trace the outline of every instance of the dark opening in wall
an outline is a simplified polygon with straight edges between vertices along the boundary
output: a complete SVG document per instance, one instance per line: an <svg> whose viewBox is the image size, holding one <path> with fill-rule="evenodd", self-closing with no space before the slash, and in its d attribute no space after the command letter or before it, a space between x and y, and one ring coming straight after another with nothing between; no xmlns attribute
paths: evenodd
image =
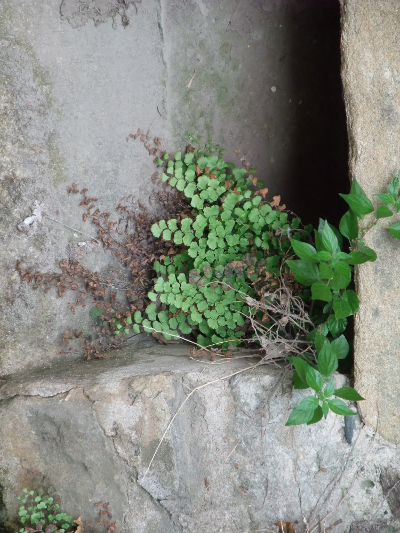
<svg viewBox="0 0 400 533"><path fill-rule="evenodd" d="M319 216L336 225L346 210L346 203L338 196L338 192L349 192L348 157L348 144L345 109L342 93L340 42L340 0L301 0L288 2L286 7L288 11L288 33L291 43L289 56L291 81L291 92L295 106L290 159L289 186L283 199L287 206L298 214L304 222L310 222L317 226Z"/></svg>

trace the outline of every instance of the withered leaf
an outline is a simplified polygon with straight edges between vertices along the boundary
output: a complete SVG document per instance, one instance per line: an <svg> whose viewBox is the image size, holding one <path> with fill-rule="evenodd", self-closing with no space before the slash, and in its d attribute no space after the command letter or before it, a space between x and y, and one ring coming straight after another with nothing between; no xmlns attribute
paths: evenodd
<svg viewBox="0 0 400 533"><path fill-rule="evenodd" d="M278 529L278 533L296 533L295 529L294 528L294 523L290 522L281 522L283 521L274 523L274 525L278 526L279 530Z"/></svg>
<svg viewBox="0 0 400 533"><path fill-rule="evenodd" d="M262 189L261 189L256 192L256 195L261 195L264 199L265 197L268 192L268 188L266 187Z"/></svg>
<svg viewBox="0 0 400 533"><path fill-rule="evenodd" d="M82 522L81 517L79 517L75 520L73 520L73 523L77 524L78 527L77 528L75 531L75 533L84 533L84 530Z"/></svg>
<svg viewBox="0 0 400 533"><path fill-rule="evenodd" d="M273 201L270 203L271 207L278 207L280 203L281 199L281 196L279 195L273 197Z"/></svg>

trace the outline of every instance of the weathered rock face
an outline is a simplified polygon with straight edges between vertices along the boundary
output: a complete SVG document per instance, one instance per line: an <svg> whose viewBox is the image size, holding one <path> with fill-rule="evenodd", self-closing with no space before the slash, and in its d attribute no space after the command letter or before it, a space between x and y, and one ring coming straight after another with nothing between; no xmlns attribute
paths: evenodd
<svg viewBox="0 0 400 533"><path fill-rule="evenodd" d="M387 185L400 170L400 105L399 64L400 44L397 36L400 25L400 4L395 0L342 0L343 25L342 42L343 68L342 72L347 113L350 144L350 162L351 174L355 176L370 198L373 194L387 191ZM356 280L361 306L355 322L355 367L356 387L367 400L359 405L364 421L373 427L378 426L379 434L393 442L400 443L400 425L399 398L400 367L398 363L398 356L400 349L400 329L397 312L400 286L397 266L400 260L400 244L382 229L376 228L367 234L366 243L378 253L377 262L364 264L356 269Z"/></svg>
<svg viewBox="0 0 400 533"><path fill-rule="evenodd" d="M313 527L329 513L324 523L327 528L341 518L334 531L340 533L347 531L354 520L400 526L391 516L392 500L386 501L381 485L380 470L390 467L390 472L382 482L387 496L390 483L400 473L400 459L397 449L356 424L351 443L346 442L343 418L330 415L325 423L307 427L285 427L284 423L292 406L304 396L304 391L292 391L290 373L276 367L261 366L251 371L243 371L250 363L242 360L215 365L188 360L186 347L163 350L159 347L131 353L127 350L104 361L58 365L48 369L6 379L0 388L0 481L4 501L3 520L10 525L15 517L18 503L15 499L27 482L27 472L34 471L44 472L61 497L64 511L94 523L98 514L95 503L108 501L119 531L141 533L208 533L214 531L238 533L272 526L277 521L297 522L295 528L300 533L305 529L303 518ZM344 377L337 376L337 386L343 385ZM184 401L197 386L197 391ZM345 500L335 509L345 494Z"/></svg>
<svg viewBox="0 0 400 533"><path fill-rule="evenodd" d="M305 176L320 176L323 168L334 168L335 181L345 157L336 156L346 150L346 137L332 134L342 125L338 108L343 112L338 80L328 69L320 70L327 56L338 62L325 36L331 15L337 16L337 7L321 7L319 2L257 0L252 2L190 0L176 3L163 0L132 1L102 0L1 0L0 5L0 235L0 325L0 376L60 360L61 334L67 329L86 329L89 325L87 309L77 309L74 317L68 312L76 297L67 294L62 301L52 290L46 294L21 282L15 271L16 260L40 272L59 272L59 262L80 244L80 261L90 269L104 274L114 265L111 255L89 245L95 229L88 223L84 224L76 196L66 194L73 181L96 197L100 208L113 214L120 200L132 194L151 209L159 209L154 203L153 162L141 145L125 138L140 127L160 136L169 151L187 144L190 132L222 144L236 163L235 148L257 168L272 194L282 194L283 201L293 210L300 191L309 199L306 206L299 202L303 214L320 194ZM328 124L323 143L313 118L328 104L324 89L329 86L329 120L324 110L323 123ZM17 227L36 210L47 214L22 233ZM315 153L321 154L309 171Z"/></svg>

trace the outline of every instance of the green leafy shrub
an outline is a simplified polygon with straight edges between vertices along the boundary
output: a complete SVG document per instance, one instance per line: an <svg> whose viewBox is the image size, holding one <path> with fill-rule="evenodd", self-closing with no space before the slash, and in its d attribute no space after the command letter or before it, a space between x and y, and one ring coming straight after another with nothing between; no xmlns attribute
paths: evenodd
<svg viewBox="0 0 400 533"><path fill-rule="evenodd" d="M279 206L279 196L272 202L265 201L266 189L253 190L263 185L252 176L254 169L239 168L223 159L224 151L208 142L204 150L189 147L184 155L180 150L173 155L165 154L156 160L162 169L161 180L180 191L190 208L188 214L153 224L151 230L155 238L173 243L174 249L179 252L154 263L154 269L157 275L153 290L148 293L149 302L144 313L137 311L123 323L116 318L114 325L117 335L121 331L128 332L131 324L134 332L162 332L166 339L176 336L194 334L198 344L205 347L217 344L224 349L241 343L251 330L245 297L254 297L267 287L277 286L277 280L283 271L289 273L289 268L284 264L291 245L289 234L296 241L308 238L312 227L300 230L300 218L289 220L283 206Z"/></svg>
<svg viewBox="0 0 400 533"><path fill-rule="evenodd" d="M55 502L53 497L44 494L43 488L36 492L25 488L22 495L17 497L21 504L18 512L19 520L23 526L18 533L23 533L35 531L43 531L46 533L64 533L67 531L71 531L77 526L73 522L72 518L66 514L59 511L59 505Z"/></svg>
<svg viewBox="0 0 400 533"><path fill-rule="evenodd" d="M300 259L287 261L297 280L304 285L311 287L311 298L322 305L316 306L315 319L319 324L309 337L314 343L318 356L316 362L305 354L304 358L290 357L290 362L295 366L294 387L298 389L312 388L316 394L303 399L292 411L286 425L312 424L327 416L329 410L340 415L356 415L340 398L352 401L359 401L363 399L352 387L345 387L335 390L332 374L336 371L339 359L346 357L349 351L349 345L343 333L347 325L347 318L359 310L359 300L355 292L348 288L352 281L353 266L376 260L377 254L365 244L364 238L367 232L379 225L379 219L391 217L400 210L399 175L389 184L387 193L374 195L384 204L376 209L354 177L350 194L340 194L350 207L341 220L338 230L325 221L321 221L318 229L314 235L314 246L291 239L293 249ZM375 211L373 221L363 229L359 230L359 220ZM387 228L391 235L400 241L400 223L395 223ZM344 253L342 236L349 241L349 251Z"/></svg>

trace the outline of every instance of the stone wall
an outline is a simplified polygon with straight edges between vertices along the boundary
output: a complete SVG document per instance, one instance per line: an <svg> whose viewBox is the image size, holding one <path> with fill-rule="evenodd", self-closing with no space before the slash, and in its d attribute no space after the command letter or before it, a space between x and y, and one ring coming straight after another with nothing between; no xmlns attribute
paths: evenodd
<svg viewBox="0 0 400 533"><path fill-rule="evenodd" d="M364 525L382 533L395 533L400 527L397 483L400 478L400 459L398 450L350 417L347 421L330 413L326 421L313 426L284 427L289 411L309 391L293 391L290 372L275 366L250 367L258 360L244 359L216 363L189 360L186 347L149 349L133 352L128 349L103 361L68 363L10 378L0 387L0 476L4 505L2 520L12 531L18 503L15 497L31 480L29 472L44 472L61 497L64 511L87 522L98 523L98 501L108 502L119 533L240 533L263 529L277 531L274 521L292 522L297 533L304 533L308 522L310 532L319 522L336 533L356 532ZM336 387L343 386L345 379L336 375Z"/></svg>
<svg viewBox="0 0 400 533"><path fill-rule="evenodd" d="M106 360L86 362L79 356L60 354L60 338L65 329L90 327L87 308L70 315L68 295L62 300L52 292L44 294L19 281L15 268L17 259L42 271L53 272L70 248L94 235L91 227L83 224L76 200L65 192L73 181L91 190L104 210L112 211L122 197L133 194L154 211L153 162L141 146L128 139L139 126L163 138L167 149L182 146L191 131L224 144L233 159L235 147L259 169L272 194L282 193L285 203L301 197L299 214L307 214L320 200L312 176L324 177L337 188L347 168L335 154L347 152L341 122L340 82L326 66L313 67L338 53L329 49L324 23L338 12L337 2L256 0L250 2L191 0L184 1L48 0L3 0L0 4L0 223L2 246L0 253L1 329L0 354L0 530L14 531L18 503L15 497L30 481L30 472L44 472L61 497L64 510L87 523L98 519L95 503L108 501L119 531L145 533L235 533L274 528L274 521L293 522L297 533L316 531L319 522L335 533L373 531L392 533L400 529L397 485L400 478L399 449L353 417L344 419L330 414L326 422L310 427L284 427L290 410L308 392L293 391L290 373L280 367L258 366L250 358L213 363L189 360L187 346L161 347L142 340L140 345L110 355ZM369 167L380 170L362 136L367 104L374 110L375 96L368 96L368 76L386 65L373 60L365 72L361 60L369 49L375 54L381 38L373 35L377 25L371 17L378 3L347 1L343 7L344 76L352 147L352 164L368 192L375 192L395 169L397 153L387 141L396 132L395 74L387 68L389 93L382 92L382 125L377 131L390 152L385 173L367 173ZM373 407L384 379L379 351L389 357L396 346L387 324L396 324L384 314L395 305L385 285L385 303L376 303L379 331L371 318L380 281L367 293L374 267L383 269L382 285L393 283L387 261L359 270L358 282L364 304L357 320L356 357L358 386L368 399L362 413L370 426L378 421ZM113 257L91 245L81 260L85 266L103 273L113 266ZM397 423L393 403L381 404L379 426L382 435L395 442ZM393 24L393 42L382 37L385 48L396 50L395 37L396 4L387 2L379 13ZM331 189L324 204L336 216L340 210L331 198L337 192ZM364 366L375 370L376 384L365 378ZM37 219L25 232L22 223L31 214ZM395 391L395 371L386 383ZM336 375L336 387L345 384L344 376ZM373 86L382 91L377 73ZM370 115L371 127L381 123ZM287 186L292 177L298 178L295 186ZM367 181L376 175L380 184ZM323 91L335 87L328 98Z"/></svg>
<svg viewBox="0 0 400 533"><path fill-rule="evenodd" d="M400 4L395 0L367 1L347 0L343 2L343 31L342 35L343 79L350 144L350 170L371 199L373 194L387 191L387 185L396 176L400 169L400 71L398 59L400 52L400 43L397 36L400 25ZM400 443L400 425L399 400L400 368L398 358L400 351L400 331L398 312L400 284L398 270L400 259L400 247L398 242L382 229L376 228L367 234L366 243L378 253L377 261L356 267L356 283L361 305L355 321L355 369L356 387L366 400L359 405L364 421L373 427L377 426L380 434L393 442Z"/></svg>
<svg viewBox="0 0 400 533"><path fill-rule="evenodd" d="M52 290L46 295L21 282L14 268L18 259L26 266L45 272L59 271L59 261L68 256L70 247L89 240L95 234L89 223L84 224L76 197L65 192L73 182L88 188L104 211L113 212L121 199L132 194L153 210L155 188L150 179L155 167L141 144L125 139L139 127L161 137L169 150L183 146L191 132L223 144L236 164L235 147L258 168L272 195L281 193L284 203L307 219L315 205L327 216L338 213L336 191L344 190L339 181L346 179L346 140L343 134L344 115L338 70L338 3L269 0L248 2L191 0L179 2L162 1L68 0L3 0L0 4L0 125L1 147L0 172L0 281L1 303L0 375L51 363L59 357L61 334L67 329L88 329L88 310L77 310L73 318L68 310L73 297L58 298ZM85 247L81 263L104 274L113 263L111 256L93 247ZM37 210L48 215L22 233L17 227ZM321 198L314 181L323 177L325 170L331 192ZM64 226L83 231L85 236Z"/></svg>

